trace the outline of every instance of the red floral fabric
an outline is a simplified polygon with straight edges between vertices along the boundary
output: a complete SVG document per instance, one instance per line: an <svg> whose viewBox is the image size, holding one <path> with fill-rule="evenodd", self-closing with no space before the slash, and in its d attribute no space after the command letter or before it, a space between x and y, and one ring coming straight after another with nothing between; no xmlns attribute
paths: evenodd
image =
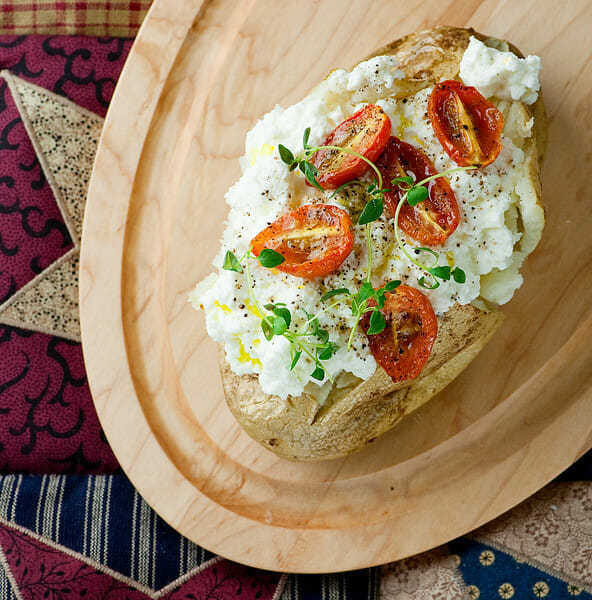
<svg viewBox="0 0 592 600"><path fill-rule="evenodd" d="M161 600L217 599L254 600L273 600L280 578L278 573L259 571L217 558L205 563L182 581L172 585L171 589L157 593L72 551L35 535L31 532L7 523L0 523L0 546L5 558L5 564L8 568L23 600L36 600L49 597L53 600L72 599L103 600L148 600L157 597Z"/></svg>
<svg viewBox="0 0 592 600"><path fill-rule="evenodd" d="M118 463L103 434L92 401L84 367L81 344L49 335L0 325L0 469L5 472L54 473L108 473L118 470Z"/></svg>
<svg viewBox="0 0 592 600"><path fill-rule="evenodd" d="M5 472L54 473L111 473L119 469L118 464L103 435L92 401L84 367L81 344L61 338L8 325L0 325L0 468ZM71 252L75 246L31 139L6 81L0 78L0 323L2 323L2 306L24 287ZM56 36L0 37L0 66L22 80L31 82L99 115L104 116L131 44L130 40Z"/></svg>

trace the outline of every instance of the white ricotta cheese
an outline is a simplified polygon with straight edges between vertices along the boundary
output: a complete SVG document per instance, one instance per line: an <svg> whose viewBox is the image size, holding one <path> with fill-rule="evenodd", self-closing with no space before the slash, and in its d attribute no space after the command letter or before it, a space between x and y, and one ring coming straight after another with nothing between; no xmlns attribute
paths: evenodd
<svg viewBox="0 0 592 600"><path fill-rule="evenodd" d="M510 51L502 51L488 46L471 35L468 47L464 53L460 65L460 76L463 82L467 85L476 87L486 98L493 97L504 99L519 100L529 105L534 103L537 99L540 86L539 76L541 69L541 62L538 56L530 55L523 59L518 57Z"/></svg>
<svg viewBox="0 0 592 600"><path fill-rule="evenodd" d="M346 190L332 198L304 184L304 179L298 171L290 172L280 159L277 148L281 142L296 154L302 150L302 134L307 127L311 128L310 143L320 144L335 126L367 102L379 103L392 120L392 134L425 150L439 172L456 166L439 144L427 117L427 104L431 87L401 98L398 94L401 74L393 57L379 57L361 64L351 72L335 71L306 98L286 109L277 106L260 120L247 135L242 177L226 194L229 213L220 251L214 262L217 271L197 285L190 298L194 306L204 309L208 334L224 346L227 360L236 374L257 373L263 392L283 397L297 396L313 388L321 391L324 382L312 378L313 362L304 355L291 372L290 344L281 335L267 342L261 329L261 318L253 303L245 275L221 269L227 249L239 257L245 254L252 238L278 217L303 204L318 202L335 204L355 213ZM507 302L521 281L516 265L512 263L514 248L520 239L516 216L520 181L524 176L522 151L507 137L502 137L502 153L493 164L480 170L455 173L448 178L459 203L462 223L439 250L442 264L461 267L466 273L466 283L442 282L439 288L426 292L436 312L442 314L455 303L467 304L483 296L482 282L485 275L511 269L501 285L485 286L494 300ZM259 305L282 302L290 309L295 327L301 327L306 321L305 312L318 315L319 325L327 330L340 349L324 365L334 378L348 373L365 380L376 370L376 362L367 348L366 336L357 329L354 335L352 350L346 351L347 340L355 323L348 303L336 303L329 311L320 298L328 289L345 288L356 290L363 281L367 260L365 227L354 225L354 250L335 273L313 280L306 280L261 267L255 260L250 262L251 289ZM396 278L416 287L423 272L409 261L397 247L392 217L386 212L371 226L373 281L375 287ZM402 236L409 252L416 243Z"/></svg>
<svg viewBox="0 0 592 600"><path fill-rule="evenodd" d="M398 61L394 57L384 56L380 56L363 62L357 65L347 77L346 89L349 91L355 91L362 90L366 87L372 87L377 91L381 89L392 90L395 81L404 78L404 73L398 67Z"/></svg>

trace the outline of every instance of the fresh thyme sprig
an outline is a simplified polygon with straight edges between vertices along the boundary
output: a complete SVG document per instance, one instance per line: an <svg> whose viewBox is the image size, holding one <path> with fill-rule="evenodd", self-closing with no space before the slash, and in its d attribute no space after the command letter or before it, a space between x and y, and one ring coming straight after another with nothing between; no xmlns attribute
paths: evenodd
<svg viewBox="0 0 592 600"><path fill-rule="evenodd" d="M317 179L318 168L310 161L319 150L333 150L354 156L362 160L373 170L376 177L374 183L366 189L372 195L371 200L367 203L359 217L358 224L366 226L366 235L368 255L367 281L370 281L371 271L372 250L370 234L370 223L378 218L383 211L383 198L384 192L382 175L376 164L358 152L346 147L330 145L318 146L312 146L308 143L311 129L309 126L303 133L303 151L295 156L291 150L281 144L278 145L278 151L283 162L288 165L289 170L292 171L298 168L309 182L321 191L325 191Z"/></svg>
<svg viewBox="0 0 592 600"><path fill-rule="evenodd" d="M364 282L356 293L351 293L349 289L345 288L330 290L321 297L321 301L325 301L335 296L342 295L351 298L351 309L355 319L355 324L351 330L347 345L348 352L352 345L356 329L359 322L365 313L370 312L370 316L369 327L366 333L370 335L381 333L386 328L386 321L384 316L380 311L384 306L386 302L385 293L394 291L402 282L394 279L378 289L374 289L371 283L367 281ZM371 305L369 300L373 300L375 304Z"/></svg>
<svg viewBox="0 0 592 600"><path fill-rule="evenodd" d="M299 329L294 329L292 313L284 303L269 303L261 307L253 291L250 270L250 260L255 259L264 267L271 268L278 266L284 262L284 257L279 253L271 249L263 249L259 256L255 256L250 249L239 259L231 251L227 251L223 263L223 269L245 274L251 302L257 314L261 319L260 326L266 340L270 340L277 336L282 336L290 343L291 360L290 371L294 369L303 354L309 357L315 366L310 376L322 382L326 374L330 381L334 380L323 363L331 358L338 351L338 345L329 339L329 332L319 326L318 315L312 316L305 311L306 321Z"/></svg>
<svg viewBox="0 0 592 600"><path fill-rule="evenodd" d="M429 197L429 192L425 185L431 181L451 174L460 171L475 169L474 166L452 168L414 183L413 177L407 176L394 178L391 183L400 187L404 193L398 204L394 217L395 236L399 248L412 264L427 272L432 277L429 284L424 275L418 280L418 284L425 289L437 289L440 285L438 279L447 281L453 278L455 282L462 284L466 282L466 274L460 267L453 268L448 265L438 265L440 255L432 249L424 247L412 247L413 254L429 253L436 261L431 265L427 265L414 258L407 250L402 242L398 225L398 221L401 209L406 202L413 207Z"/></svg>
<svg viewBox="0 0 592 600"><path fill-rule="evenodd" d="M377 188L382 190L382 176L377 166L367 158L361 154L351 149L346 147L330 145L316 146L312 146L308 143L310 135L311 127L305 129L303 136L303 151L295 156L292 151L282 144L278 144L278 151L281 159L288 167L291 172L297 168L304 174L306 180L321 191L325 191L316 178L319 172L318 169L311 160L318 151L322 150L333 150L354 156L365 162L373 170L376 175L377 181Z"/></svg>
<svg viewBox="0 0 592 600"><path fill-rule="evenodd" d="M383 212L384 208L384 194L390 190L382 188L376 177L373 182L365 187L366 193L370 196L370 200L366 203L358 218L358 225L364 225L373 222L379 218ZM331 199L335 197L341 190L353 184L367 185L357 179L345 183L335 189L329 197Z"/></svg>

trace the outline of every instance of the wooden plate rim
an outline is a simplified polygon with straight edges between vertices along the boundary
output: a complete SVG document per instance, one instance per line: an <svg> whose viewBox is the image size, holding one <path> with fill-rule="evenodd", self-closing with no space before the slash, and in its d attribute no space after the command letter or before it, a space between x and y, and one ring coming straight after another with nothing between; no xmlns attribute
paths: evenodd
<svg viewBox="0 0 592 600"><path fill-rule="evenodd" d="M142 152L166 78L162 79L155 95L154 82L144 81L144 87L138 87L137 69L155 43L167 43L167 52L160 55L159 73L167 73L184 41L184 36L205 2L176 0L168 3L161 0L154 4L131 51L107 117L93 172L86 209L81 257L80 288L80 307L84 355L90 384L103 428L126 473L151 506L174 527L203 546L236 561L271 570L303 572L325 572L358 568L379 564L421 551L469 531L452 520L449 526L440 519L436 519L442 526L438 541L413 540L404 546L384 542L385 521L381 521L346 530L332 529L282 528L241 516L204 495L170 459L159 443L145 416L132 375L132 362L127 352L122 303L123 261L128 210ZM490 520L528 496L550 480L592 445L592 432L574 441L573 450L532 476L519 493L468 509L470 528ZM565 428L571 419L584 416L591 397L589 388L581 397L573 398L554 424L535 436L528 448L515 448L507 454L499 449L497 456L500 475L524 476L519 467L523 452L542 452L548 444L545 439L551 430ZM484 432L490 430L500 412L515 409L512 398L526 386L535 394L536 382L531 380L488 414L439 446L441 460L481 444ZM135 441L151 451L151 463L144 463L141 452L127 454L129 436L110 407L112 398L124 399L136 429ZM190 504L172 509L154 492L154 471L159 471L169 484L180 487L179 499L191 498ZM235 536L203 537L196 510L211 518L213 514L231 525ZM322 558L327 549L352 544L362 534L375 537L376 543L367 545L367 552L347 552ZM254 530L272 545L281 543L287 550L283 553L268 550L255 558L248 542ZM430 450L399 465L406 473L418 473L435 458L435 450ZM136 144L128 143L118 159L125 163L120 172L114 175L112 149L118 147L122 132L134 137ZM565 345L582 345L592 329L592 319L587 319ZM560 351L545 367L559 373L566 368ZM400 514L391 524L412 531L413 519ZM143 108L139 113L129 101L127 80L134 80L134 101ZM383 483L393 478L392 467L379 475ZM457 501L463 503L463 489L458 489ZM172 25L168 31L161 28L164 21ZM97 236L96 222L104 227ZM158 457L157 469L153 461L154 452ZM104 194L105 187L113 190L113 194ZM95 293L97 288L104 289L100 297ZM112 215L108 221L104 219L105 211ZM105 352L106 344L113 352ZM328 546L327 535L333 539ZM109 250L105 259L105 245Z"/></svg>

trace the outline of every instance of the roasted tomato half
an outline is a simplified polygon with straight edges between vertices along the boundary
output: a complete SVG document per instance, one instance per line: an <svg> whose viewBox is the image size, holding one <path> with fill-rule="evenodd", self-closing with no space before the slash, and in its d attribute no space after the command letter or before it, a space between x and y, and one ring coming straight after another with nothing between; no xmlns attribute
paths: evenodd
<svg viewBox="0 0 592 600"><path fill-rule="evenodd" d="M504 123L503 115L493 104L484 98L476 88L467 86L455 80L447 80L436 85L430 96L428 103L428 113L434 132L447 154L460 166L485 166L493 162L501 152L501 134Z"/></svg>
<svg viewBox="0 0 592 600"><path fill-rule="evenodd" d="M368 104L337 126L324 141L323 146L337 146L349 149L373 162L380 156L389 137L391 130L391 123L389 118L379 106ZM345 152L332 149L321 149L314 156L313 163L319 171L317 179L323 188L334 189L347 182L358 178L370 167L363 159Z"/></svg>
<svg viewBox="0 0 592 600"><path fill-rule="evenodd" d="M386 302L381 311L386 321L386 327L381 333L368 335L368 342L371 353L379 364L395 383L412 379L418 376L429 358L437 333L437 319L430 302L420 290L401 284L394 292L385 294ZM370 313L366 313L360 322L365 333L369 330Z"/></svg>
<svg viewBox="0 0 592 600"><path fill-rule="evenodd" d="M428 183L428 198L413 207L406 202L400 209L398 225L405 233L418 242L428 245L439 245L444 243L460 222L460 214L456 197L447 180L441 177ZM393 217L404 192L399 186L390 184L394 177L410 176L419 181L438 173L429 158L422 150L391 136L377 164L383 177L385 188L392 190L384 194L385 203Z"/></svg>
<svg viewBox="0 0 592 600"><path fill-rule="evenodd" d="M304 205L277 219L257 235L251 242L252 252L257 256L266 248L274 250L284 256L284 262L276 268L293 276L310 279L328 274L336 270L349 255L353 247L354 237L351 220L347 212L340 208L332 205L318 204L314 205Z"/></svg>

